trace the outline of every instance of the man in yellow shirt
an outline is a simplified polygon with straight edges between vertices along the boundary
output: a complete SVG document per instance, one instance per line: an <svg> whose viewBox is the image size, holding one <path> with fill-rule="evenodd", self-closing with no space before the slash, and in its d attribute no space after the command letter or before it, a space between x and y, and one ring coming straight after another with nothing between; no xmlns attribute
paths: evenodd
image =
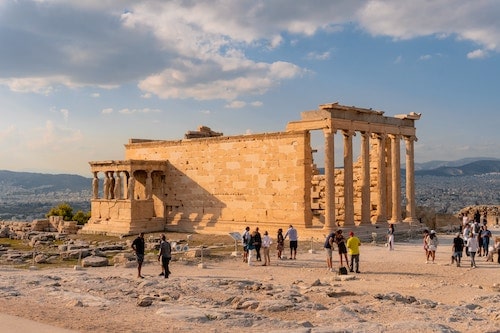
<svg viewBox="0 0 500 333"><path fill-rule="evenodd" d="M350 272L354 272L354 265L356 269L355 268L356 273L360 273L359 268L359 253L360 255L359 247L361 244L360 239L353 234L352 230L349 234L350 237L348 239L346 244L351 258Z"/></svg>

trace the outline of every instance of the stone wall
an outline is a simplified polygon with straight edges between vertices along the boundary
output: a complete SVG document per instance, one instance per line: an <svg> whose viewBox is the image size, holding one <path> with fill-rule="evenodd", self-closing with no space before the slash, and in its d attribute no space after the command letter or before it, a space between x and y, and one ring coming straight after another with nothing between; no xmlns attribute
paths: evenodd
<svg viewBox="0 0 500 333"><path fill-rule="evenodd" d="M311 191L312 156L309 132L278 133L208 138L177 141L132 141L126 145L125 158L129 160L167 160L169 164L165 177L164 194L165 211L168 230L204 230L216 226L218 232L240 230L247 225L259 226L286 227L291 223L305 227L310 225L312 219L310 195Z"/></svg>

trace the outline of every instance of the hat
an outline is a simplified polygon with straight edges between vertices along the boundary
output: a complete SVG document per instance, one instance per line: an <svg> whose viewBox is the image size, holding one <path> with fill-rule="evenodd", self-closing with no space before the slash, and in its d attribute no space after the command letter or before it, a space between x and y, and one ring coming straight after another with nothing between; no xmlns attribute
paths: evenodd
<svg viewBox="0 0 500 333"><path fill-rule="evenodd" d="M436 234L435 230L431 230L430 233L432 234Z"/></svg>
<svg viewBox="0 0 500 333"><path fill-rule="evenodd" d="M349 236L354 236L354 233L351 231L349 234Z"/></svg>

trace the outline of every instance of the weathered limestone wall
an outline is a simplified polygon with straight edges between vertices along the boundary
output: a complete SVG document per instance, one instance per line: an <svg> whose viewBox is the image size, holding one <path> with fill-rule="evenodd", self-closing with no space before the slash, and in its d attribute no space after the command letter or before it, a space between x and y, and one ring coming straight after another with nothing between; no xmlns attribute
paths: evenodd
<svg viewBox="0 0 500 333"><path fill-rule="evenodd" d="M126 147L125 156L126 160L167 160L169 164L165 177L164 198L167 230L177 230L202 232L214 227L219 231L239 231L247 225L273 228L287 227L289 223L299 226L309 226L312 219L310 194L312 165L312 154L310 146L310 136L308 132L280 133L207 138L177 141L131 141Z"/></svg>

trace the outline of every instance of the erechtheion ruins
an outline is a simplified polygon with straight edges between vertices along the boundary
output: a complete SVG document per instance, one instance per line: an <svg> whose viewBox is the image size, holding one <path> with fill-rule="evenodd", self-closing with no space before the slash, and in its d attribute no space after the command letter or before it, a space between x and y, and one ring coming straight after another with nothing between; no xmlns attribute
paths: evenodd
<svg viewBox="0 0 500 333"><path fill-rule="evenodd" d="M301 112L301 120L289 122L284 132L231 136L225 136L206 127L186 133L185 139L172 141L132 139L125 146L125 160L90 162L94 178L90 220L81 232L126 235L140 232L173 231L208 233L224 233L243 230L246 225L272 230L292 224L304 235L324 234L326 230L364 224L415 223L414 156L414 142L416 138L415 120L420 119L420 114L413 113L388 117L382 111L332 104L320 105L318 110ZM324 136L325 174L319 174L313 159L311 144L311 131L323 131ZM405 141L406 155L405 192L402 196L400 144L401 139ZM335 134L343 138L343 152L342 163L338 162L334 152ZM353 161L353 138L357 133L360 137L360 158ZM336 163L344 168L335 168Z"/></svg>

